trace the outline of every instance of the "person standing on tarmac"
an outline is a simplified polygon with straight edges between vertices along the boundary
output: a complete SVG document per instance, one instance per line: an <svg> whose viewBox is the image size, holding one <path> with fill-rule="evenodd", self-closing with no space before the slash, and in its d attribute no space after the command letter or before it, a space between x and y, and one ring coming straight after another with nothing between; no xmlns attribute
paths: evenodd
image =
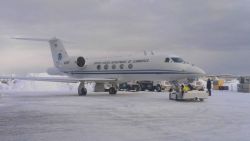
<svg viewBox="0 0 250 141"><path fill-rule="evenodd" d="M184 92L184 85L182 83L181 88L181 92L183 98Z"/></svg>
<svg viewBox="0 0 250 141"><path fill-rule="evenodd" d="M209 78L207 81L207 88L209 95L210 97L211 95L211 80Z"/></svg>

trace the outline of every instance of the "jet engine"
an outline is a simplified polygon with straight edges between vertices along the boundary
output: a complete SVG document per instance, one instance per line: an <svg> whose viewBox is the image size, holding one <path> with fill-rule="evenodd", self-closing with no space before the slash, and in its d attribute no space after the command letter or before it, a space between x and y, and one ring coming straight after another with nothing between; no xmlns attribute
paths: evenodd
<svg viewBox="0 0 250 141"><path fill-rule="evenodd" d="M86 65L86 59L84 57L78 56L73 56L68 59L63 60L63 65L60 66L60 68L62 71L62 72L66 71L70 71L79 69L83 69Z"/></svg>
<svg viewBox="0 0 250 141"><path fill-rule="evenodd" d="M84 66L86 62L84 58L85 57L77 57L76 63L78 67L83 67Z"/></svg>

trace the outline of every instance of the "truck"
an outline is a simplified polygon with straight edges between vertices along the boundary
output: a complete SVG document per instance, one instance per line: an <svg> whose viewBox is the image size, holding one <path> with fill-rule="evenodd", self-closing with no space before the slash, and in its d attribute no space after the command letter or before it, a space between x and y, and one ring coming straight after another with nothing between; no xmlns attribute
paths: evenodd
<svg viewBox="0 0 250 141"><path fill-rule="evenodd" d="M141 89L139 84L135 81L130 81L132 82L124 82L119 84L119 91L140 91Z"/></svg>
<svg viewBox="0 0 250 141"><path fill-rule="evenodd" d="M119 84L119 90L122 91L155 91L160 92L166 90L164 91L168 91L172 86L168 81L132 81L128 82L124 82Z"/></svg>

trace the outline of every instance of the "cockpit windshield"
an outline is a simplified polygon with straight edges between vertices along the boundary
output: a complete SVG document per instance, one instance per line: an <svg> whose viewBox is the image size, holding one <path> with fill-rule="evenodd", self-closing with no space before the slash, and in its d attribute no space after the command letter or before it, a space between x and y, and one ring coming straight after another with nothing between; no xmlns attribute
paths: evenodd
<svg viewBox="0 0 250 141"><path fill-rule="evenodd" d="M184 63L184 60L182 58L176 57L174 57L170 58L174 61L172 62L179 63Z"/></svg>

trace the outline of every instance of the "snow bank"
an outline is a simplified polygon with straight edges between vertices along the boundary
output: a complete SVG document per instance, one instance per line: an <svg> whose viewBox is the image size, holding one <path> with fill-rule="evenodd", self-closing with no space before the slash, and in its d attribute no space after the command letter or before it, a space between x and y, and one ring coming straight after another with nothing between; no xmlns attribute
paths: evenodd
<svg viewBox="0 0 250 141"><path fill-rule="evenodd" d="M77 92L77 90L79 83L69 83L51 82L32 81L24 80L8 80L7 83L0 83L0 90L5 91L29 91L33 92L34 91L38 92L49 91L72 91ZM28 77L49 77L51 76L45 73L40 73L38 74L31 74L25 75ZM86 83L85 85L88 91L90 92L94 91L94 83Z"/></svg>

